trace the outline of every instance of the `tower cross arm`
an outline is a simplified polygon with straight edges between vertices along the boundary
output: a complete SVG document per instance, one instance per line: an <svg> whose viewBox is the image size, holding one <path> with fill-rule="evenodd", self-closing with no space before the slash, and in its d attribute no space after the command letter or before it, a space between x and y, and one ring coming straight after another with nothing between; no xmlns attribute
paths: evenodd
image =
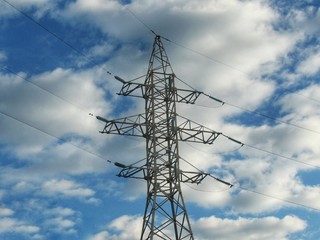
<svg viewBox="0 0 320 240"><path fill-rule="evenodd" d="M210 174L202 172L181 171L180 172L180 178L181 182L186 183L193 183L200 184L204 179L206 177Z"/></svg>
<svg viewBox="0 0 320 240"><path fill-rule="evenodd" d="M146 128L146 117L142 114L135 115L112 120L108 120L99 116L95 117L101 121L106 123L103 129L100 133L115 134L122 135L143 137L147 138L148 134ZM213 143L221 133L210 129L188 119L183 118L183 122L174 128L176 132L178 140L183 141L200 143L209 144L213 144ZM166 139L168 137L165 135L159 135L158 138Z"/></svg>
<svg viewBox="0 0 320 240"><path fill-rule="evenodd" d="M137 83L123 80L117 76L114 77L123 84L118 94L119 95L127 96L140 97L144 97L145 95L145 84Z"/></svg>
<svg viewBox="0 0 320 240"><path fill-rule="evenodd" d="M177 89L176 94L177 98L177 102L185 103L190 104L194 104L198 98L202 93L202 92L195 90Z"/></svg>
<svg viewBox="0 0 320 240"><path fill-rule="evenodd" d="M118 94L119 95L127 96L138 97L146 98L146 89L151 86L145 85L147 84L138 83L130 81L126 81L121 78L117 76L114 77L123 84ZM171 89L169 84L168 89L170 91L174 91L176 96L175 101L177 102L190 104L194 104L198 98L204 92L196 91L198 90L193 90L174 88Z"/></svg>
<svg viewBox="0 0 320 240"><path fill-rule="evenodd" d="M145 137L145 116L142 114L139 114L135 115L122 118L112 120L108 120L99 116L95 117L100 121L105 122L105 125L103 129L100 133L114 134L123 135L134 136Z"/></svg>
<svg viewBox="0 0 320 240"><path fill-rule="evenodd" d="M188 119L184 119L184 121L177 126L177 131L178 139L182 141L194 142L199 143L209 144L213 144L213 143L221 133L210 129Z"/></svg>
<svg viewBox="0 0 320 240"><path fill-rule="evenodd" d="M147 165L137 166L134 164L126 165L118 162L114 162L108 161L113 164L117 167L121 168L120 172L117 175L118 177L129 178L148 180L150 176L154 175L154 168L152 167L148 167ZM211 176L209 175L211 174L200 171L196 172L190 171L185 171L178 169L176 169L177 172L181 182L186 183L193 183L200 184L207 176ZM218 180L220 179L215 179Z"/></svg>

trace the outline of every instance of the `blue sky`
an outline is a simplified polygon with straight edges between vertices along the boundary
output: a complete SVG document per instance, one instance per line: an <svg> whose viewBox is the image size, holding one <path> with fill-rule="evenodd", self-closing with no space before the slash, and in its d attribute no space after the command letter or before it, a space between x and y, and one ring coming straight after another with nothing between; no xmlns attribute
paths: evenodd
<svg viewBox="0 0 320 240"><path fill-rule="evenodd" d="M145 158L145 144L142 138L99 134L104 125L88 113L111 119L144 112L143 99L117 96L122 85L112 77L116 75L128 80L142 76L146 73L154 37L148 28L171 41L163 41L173 69L178 77L193 87L223 101L224 106L203 95L195 105L177 104L179 114L243 143L244 147L221 136L213 145L186 143L179 144L181 157L198 168L244 188L230 188L212 179L207 179L200 185L183 184L183 192L196 240L220 239L277 240L320 239L320 178L320 152L319 148L320 130L320 88L319 1L289 1L259 0L251 1L195 0L157 1L151 0L129 1L94 0L53 1L47 0L0 0L0 226L0 239L43 239L120 240L139 239L141 222L145 204L145 182L115 177L119 169L108 163L107 159L127 164ZM182 159L181 167L186 170L195 170ZM178 80L178 87L189 88Z"/></svg>

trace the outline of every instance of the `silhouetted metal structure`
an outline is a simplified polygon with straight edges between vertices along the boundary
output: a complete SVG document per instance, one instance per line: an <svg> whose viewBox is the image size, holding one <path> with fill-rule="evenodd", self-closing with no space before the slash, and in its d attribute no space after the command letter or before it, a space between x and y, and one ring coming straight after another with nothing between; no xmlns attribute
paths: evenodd
<svg viewBox="0 0 320 240"><path fill-rule="evenodd" d="M156 35L145 81L145 83L138 83L124 80L116 76L115 78L123 84L119 95L140 97L145 100L145 113L113 120L108 120L98 116L97 119L106 123L101 133L125 135L142 137L146 139L146 159L143 165L138 166L134 164L126 166L120 163L114 163L118 167L122 168L118 176L128 178L139 178L147 181L147 195L140 240L156 240L160 239L167 240L194 239L180 185L181 182L200 183L207 175L207 173L182 171L179 166L179 141L185 141L211 144L221 134L178 115L176 111L176 103L194 103L202 92L191 90L179 89L175 88L175 77L160 37Z"/></svg>

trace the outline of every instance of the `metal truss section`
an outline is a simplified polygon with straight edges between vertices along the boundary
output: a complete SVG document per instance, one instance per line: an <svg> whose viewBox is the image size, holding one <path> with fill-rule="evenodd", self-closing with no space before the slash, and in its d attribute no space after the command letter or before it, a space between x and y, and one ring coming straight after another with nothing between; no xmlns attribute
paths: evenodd
<svg viewBox="0 0 320 240"><path fill-rule="evenodd" d="M176 103L194 104L202 92L192 90L176 89L175 84L175 76L160 38L160 36L156 36L144 84L124 80L116 76L117 80L123 84L119 95L138 97L143 98L145 102L145 113L117 119L109 120L97 116L97 119L106 123L101 133L144 137L146 142L146 156L144 164L125 165L120 163L113 163L121 168L118 177L142 179L146 180L147 186L146 202L140 240L194 240L193 235L180 185L182 182L199 184L208 174L201 172L190 172L180 170L179 141L183 141L212 144L221 133L209 129L190 120L177 115L176 110Z"/></svg>
<svg viewBox="0 0 320 240"><path fill-rule="evenodd" d="M221 133L215 131L207 128L188 119L184 119L186 120L180 124L177 128L177 130L178 136L181 141L185 141L202 143L207 144L212 144Z"/></svg>
<svg viewBox="0 0 320 240"><path fill-rule="evenodd" d="M191 183L200 184L208 175L207 173L197 172L184 171L180 171L180 176L181 180L179 181L186 183Z"/></svg>
<svg viewBox="0 0 320 240"><path fill-rule="evenodd" d="M189 90L181 89L177 89L176 95L177 97L177 102L181 103L194 104L198 98L202 93L203 92Z"/></svg>
<svg viewBox="0 0 320 240"><path fill-rule="evenodd" d="M120 172L117 175L118 177L139 179L148 180L147 174L149 170L150 172L151 170L151 178L155 175L154 169L153 169L149 167L149 168L145 165L141 166L127 165L129 166L116 162L115 161L114 165L120 168L122 168ZM180 182L189 183L193 183L200 184L208 175L208 173L200 172L185 171L179 170L176 169L178 176L179 174Z"/></svg>
<svg viewBox="0 0 320 240"><path fill-rule="evenodd" d="M156 36L145 82L145 93L144 97L145 101L146 123L147 133L146 140L147 158L146 156L147 176L147 197L140 240L154 240L158 239L169 240L174 239L178 240L183 239L190 240L194 239L183 198L180 183L179 169L178 139L176 121L176 106L177 98L174 80L174 75L167 56L159 36Z"/></svg>
<svg viewBox="0 0 320 240"><path fill-rule="evenodd" d="M132 136L137 136L144 137L146 133L144 132L146 131L145 124L145 116L141 114L137 114L137 115L130 116L122 118L112 120L108 120L99 116L96 117L97 119L106 123L105 127L103 129L100 133L114 134Z"/></svg>
<svg viewBox="0 0 320 240"><path fill-rule="evenodd" d="M212 144L221 133L207 128L188 119L183 118L184 121L177 126L174 125L174 119L164 119L160 116L158 116L157 128L155 132L156 138L166 140L172 138L172 133L166 131L168 124L171 129L175 131L178 137L178 140L190 142L200 143L207 144ZM152 133L147 131L146 127L147 125L145 116L141 114L136 115L112 120L107 120L101 117L97 116L97 119L106 123L106 124L101 133L113 134L131 136L135 136L147 138L152 138ZM157 107L160 108L160 105Z"/></svg>
<svg viewBox="0 0 320 240"><path fill-rule="evenodd" d="M119 80L120 78L116 76L115 78L122 82L123 84L122 88L121 89L118 94L119 95L136 97L140 97L144 98L148 97L146 94L146 88L149 87L150 89L150 86L146 86L145 84L136 83L132 82L127 82L123 80L124 79ZM174 92L176 96L176 102L190 104L194 104L198 98L202 93L202 92L197 91L193 90L181 89L173 89ZM163 98L159 97L160 101Z"/></svg>

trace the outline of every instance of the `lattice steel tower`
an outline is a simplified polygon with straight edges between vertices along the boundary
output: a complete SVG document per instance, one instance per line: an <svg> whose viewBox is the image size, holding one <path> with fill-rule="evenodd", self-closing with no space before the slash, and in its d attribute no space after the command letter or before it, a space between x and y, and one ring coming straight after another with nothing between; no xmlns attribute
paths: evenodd
<svg viewBox="0 0 320 240"><path fill-rule="evenodd" d="M119 163L114 164L122 168L118 176L128 178L134 178L145 179L147 183L147 195L140 240L156 240L160 239L167 240L194 239L180 185L180 182L199 183L206 177L206 173L182 171L179 166L179 154L178 141L185 141L205 143L211 144L220 134L178 115L176 111L176 103L194 103L202 92L191 90L179 89L175 88L175 77L160 37L156 35L145 81L144 83L138 83L131 81L126 81L116 76L115 78L123 84L119 95L141 97L145 100L145 113L113 120L108 120L98 116L97 119L106 123L102 133L136 136L146 138L146 158L144 163L140 166L136 164L126 165Z"/></svg>

